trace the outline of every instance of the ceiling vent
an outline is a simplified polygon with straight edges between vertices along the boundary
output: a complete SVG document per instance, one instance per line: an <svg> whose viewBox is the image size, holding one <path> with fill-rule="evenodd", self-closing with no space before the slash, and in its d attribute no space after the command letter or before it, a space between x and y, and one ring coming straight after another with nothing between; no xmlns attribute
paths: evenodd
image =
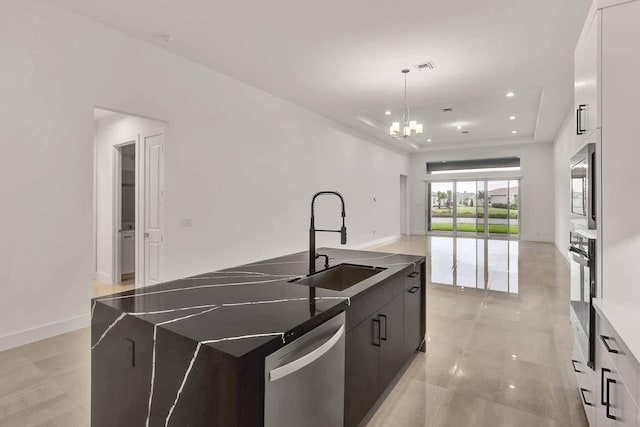
<svg viewBox="0 0 640 427"><path fill-rule="evenodd" d="M434 63L431 61L427 61L429 62L422 63L415 66L416 69L420 71L434 70L436 68Z"/></svg>
<svg viewBox="0 0 640 427"><path fill-rule="evenodd" d="M442 111L445 112L453 112L453 108L449 107L447 108L443 108Z"/></svg>
<svg viewBox="0 0 640 427"><path fill-rule="evenodd" d="M460 133L464 134L468 134L471 132L467 131L463 131Z"/></svg>

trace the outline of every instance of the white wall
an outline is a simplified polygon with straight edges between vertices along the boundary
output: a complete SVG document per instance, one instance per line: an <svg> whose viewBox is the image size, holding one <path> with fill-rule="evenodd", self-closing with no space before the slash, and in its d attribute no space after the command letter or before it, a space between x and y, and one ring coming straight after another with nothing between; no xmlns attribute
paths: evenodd
<svg viewBox="0 0 640 427"><path fill-rule="evenodd" d="M93 261L92 241L93 107L103 107L167 121L165 149L166 210L166 279L174 278L304 249L307 245L308 203L313 192L326 188L341 190L346 197L349 243L356 245L399 234L399 175L408 173L407 157L371 143L335 123L299 107L152 46L46 3L32 0L4 0L0 17L0 57L3 65L0 75L0 147L3 153L0 168L1 234L0 260L0 349L87 324ZM319 205L318 225L333 226L325 217L340 217L329 199ZM337 245L336 235L323 236L318 243ZM180 228L180 218L192 217L192 228Z"/></svg>
<svg viewBox="0 0 640 427"><path fill-rule="evenodd" d="M413 154L410 159L411 229L411 234L425 234L425 196L426 162L430 161L459 160L520 156L521 162L521 171L507 176L521 175L520 199L521 211L520 225L521 239L526 240L553 242L554 238L554 178L551 172L553 163L553 151L551 143L530 143L532 144L475 148L468 148L453 150L442 150ZM506 174L483 174L490 178L506 177ZM471 178L471 175L464 174L466 178Z"/></svg>
<svg viewBox="0 0 640 427"><path fill-rule="evenodd" d="M571 111L567 117L554 142L554 170L555 192L555 243L559 250L568 260L567 249L569 245L570 217L570 160L575 151L575 140L573 124L573 111Z"/></svg>
<svg viewBox="0 0 640 427"><path fill-rule="evenodd" d="M158 121L127 115L114 113L95 122L94 142L96 153L95 173L96 183L96 246L97 250L96 259L96 277L100 280L110 283L119 283L120 279L112 277L113 263L113 246L114 242L113 215L114 210L113 201L113 182L115 151L114 146L119 144L123 138L127 138L142 133L164 127L164 123ZM123 169L125 163L123 158Z"/></svg>

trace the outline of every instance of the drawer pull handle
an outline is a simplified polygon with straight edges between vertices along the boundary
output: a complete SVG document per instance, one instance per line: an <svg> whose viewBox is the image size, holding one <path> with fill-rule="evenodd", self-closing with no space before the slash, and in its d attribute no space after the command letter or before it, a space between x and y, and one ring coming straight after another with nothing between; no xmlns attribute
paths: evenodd
<svg viewBox="0 0 640 427"><path fill-rule="evenodd" d="M593 404L588 402L585 397L584 392L589 390L584 388L580 388L580 391L583 402L586 406L594 406Z"/></svg>
<svg viewBox="0 0 640 427"><path fill-rule="evenodd" d="M606 408L606 417L610 419L616 420L618 418L615 416L610 414L610 406L611 408L610 401L610 384L616 384L616 380L609 378L607 378L606 383L606 395L607 399Z"/></svg>
<svg viewBox="0 0 640 427"><path fill-rule="evenodd" d="M602 341L604 345L608 352L617 354L619 351L615 349L612 349L608 344L607 340L613 339L612 338L608 336L600 335Z"/></svg>
<svg viewBox="0 0 640 427"><path fill-rule="evenodd" d="M417 292L420 288L419 286L415 286L411 288L410 288L408 292L408 293L412 293L412 294Z"/></svg>
<svg viewBox="0 0 640 427"><path fill-rule="evenodd" d="M419 274L419 272L413 272L409 274L408 277L413 278L418 276Z"/></svg>
<svg viewBox="0 0 640 427"><path fill-rule="evenodd" d="M576 368L576 363L579 363L579 361L575 360L572 359L571 361L573 368L574 372L579 373L583 372Z"/></svg>
<svg viewBox="0 0 640 427"><path fill-rule="evenodd" d="M379 315L380 321L380 333L379 335L381 340L386 341L387 339L387 316L382 314ZM384 323L381 322L384 320Z"/></svg>
<svg viewBox="0 0 640 427"><path fill-rule="evenodd" d="M606 368L601 368L601 405L607 405L607 403L605 400L605 395L604 391L605 381L604 377L606 371L607 373L611 372L610 369Z"/></svg>
<svg viewBox="0 0 640 427"><path fill-rule="evenodd" d="M378 319L372 319L372 344L375 346L380 347L381 343L380 338L380 320Z"/></svg>

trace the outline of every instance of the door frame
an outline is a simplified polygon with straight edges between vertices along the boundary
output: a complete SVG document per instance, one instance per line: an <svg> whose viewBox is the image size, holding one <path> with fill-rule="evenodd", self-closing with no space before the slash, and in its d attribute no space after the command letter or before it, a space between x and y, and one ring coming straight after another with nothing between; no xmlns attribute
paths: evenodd
<svg viewBox="0 0 640 427"><path fill-rule="evenodd" d="M164 149L166 133L166 127L158 127L139 134L139 143L137 147L136 154L140 160L138 164L140 166L136 176L137 182L140 182L136 204L138 208L136 216L136 224L141 224L138 231L138 225L136 225L136 287L143 287L147 285L146 268L147 259L146 246L146 198L147 194L146 183L146 178L148 170L146 162L146 142L148 138L160 135L162 135L161 149L161 153L159 161L159 172L160 204L158 221L161 232L161 242L158 267L159 271L159 282L162 283L164 276L164 234L166 234L164 192L165 194L164 177Z"/></svg>
<svg viewBox="0 0 640 427"><path fill-rule="evenodd" d="M129 145L134 145L136 158L135 169L135 208L136 212L135 221L135 240L138 241L139 227L138 211L140 206L139 196L140 192L140 161L139 157L140 149L140 134L135 134L128 137L119 139L117 143L113 145L113 149L112 153L113 157L112 204L113 208L112 217L112 236L113 240L112 249L112 281L114 284L121 283L122 274L121 269L121 221L122 191L121 184L122 148ZM138 265L139 253L136 243L135 254L135 278L136 288L138 285Z"/></svg>

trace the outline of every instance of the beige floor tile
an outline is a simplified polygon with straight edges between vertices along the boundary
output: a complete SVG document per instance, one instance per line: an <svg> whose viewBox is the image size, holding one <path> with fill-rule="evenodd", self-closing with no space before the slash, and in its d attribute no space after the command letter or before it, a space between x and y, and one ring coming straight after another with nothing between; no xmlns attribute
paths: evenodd
<svg viewBox="0 0 640 427"><path fill-rule="evenodd" d="M427 341L427 353L418 353L408 367L405 376L414 379L443 387L447 387L455 372L457 363L461 359L463 352L461 347L434 341Z"/></svg>
<svg viewBox="0 0 640 427"><path fill-rule="evenodd" d="M87 413L80 409L76 403L64 395L61 395L55 398L49 399L28 407L5 418L0 418L0 427L64 426L69 427L89 427L89 418Z"/></svg>
<svg viewBox="0 0 640 427"><path fill-rule="evenodd" d="M410 380L404 383L399 382L396 387L392 390L380 406L367 425L371 427L401 426L406 427L427 427L432 425L438 410L446 394L447 389L416 380Z"/></svg>
<svg viewBox="0 0 640 427"><path fill-rule="evenodd" d="M37 405L60 396L64 394L64 391L52 381L45 379L45 380L24 388L19 389L11 393L6 394L0 397L0 420Z"/></svg>
<svg viewBox="0 0 640 427"><path fill-rule="evenodd" d="M0 397L39 383L46 379L46 375L25 358L26 363L25 364L10 370L5 370L5 372L0 375Z"/></svg>
<svg viewBox="0 0 640 427"><path fill-rule="evenodd" d="M560 425L553 420L535 415L527 412L481 399L468 396L452 391L448 391L447 395L436 416L433 427L453 427L462 426L485 427L555 427Z"/></svg>
<svg viewBox="0 0 640 427"><path fill-rule="evenodd" d="M56 336L30 344L20 347L19 350L29 359L33 362L37 362L63 353L68 353L75 350L79 351L86 350L90 343L90 328L84 328L79 330Z"/></svg>
<svg viewBox="0 0 640 427"><path fill-rule="evenodd" d="M86 348L80 349L76 349L72 351L64 352L33 362L41 371L50 376L62 374L76 370L81 367L90 366L90 358L89 343L87 343Z"/></svg>

